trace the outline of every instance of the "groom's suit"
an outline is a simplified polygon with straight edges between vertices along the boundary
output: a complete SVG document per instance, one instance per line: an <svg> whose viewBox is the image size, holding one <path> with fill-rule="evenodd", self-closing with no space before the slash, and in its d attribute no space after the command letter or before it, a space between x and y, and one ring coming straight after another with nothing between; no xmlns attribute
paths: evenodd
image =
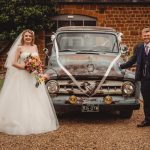
<svg viewBox="0 0 150 150"><path fill-rule="evenodd" d="M120 68L123 69L130 67L134 64L137 63L136 67L135 78L136 81L141 81L141 91L144 101L144 107L145 121L149 122L150 124L150 53L149 51L148 56L145 51L144 43L140 43L134 48L134 52L132 57L125 63L120 65Z"/></svg>

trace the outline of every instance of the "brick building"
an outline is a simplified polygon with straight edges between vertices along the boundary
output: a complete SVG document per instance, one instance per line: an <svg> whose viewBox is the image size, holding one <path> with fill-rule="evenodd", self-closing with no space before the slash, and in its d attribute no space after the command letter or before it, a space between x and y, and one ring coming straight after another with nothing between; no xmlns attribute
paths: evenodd
<svg viewBox="0 0 150 150"><path fill-rule="evenodd" d="M54 31L59 27L69 25L77 25L90 26L88 25L95 26L99 26L112 27L116 29L118 31L123 33L124 35L123 42L127 44L132 53L132 49L135 44L141 41L141 30L145 27L150 27L150 0L58 0L58 5L59 15L53 18L54 24L52 31ZM43 48L48 45L50 39L50 35L51 31L50 32L46 32L46 34L43 33L38 35L36 39L36 43L38 44L40 52L40 54L43 60L44 60L44 55L42 51ZM3 66L5 61L6 57L7 50L6 50L0 53L0 72L5 70Z"/></svg>

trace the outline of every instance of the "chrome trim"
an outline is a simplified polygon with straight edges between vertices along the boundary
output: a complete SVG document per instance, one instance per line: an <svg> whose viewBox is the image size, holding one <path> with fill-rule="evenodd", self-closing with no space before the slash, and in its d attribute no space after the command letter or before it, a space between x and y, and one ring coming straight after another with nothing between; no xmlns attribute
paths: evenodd
<svg viewBox="0 0 150 150"><path fill-rule="evenodd" d="M122 86L124 82L120 81L112 81L106 80L108 81L105 81L101 88L98 90L96 94L99 95L110 95L112 94L117 95L121 95L122 93ZM84 94L73 82L69 80L70 81L66 80L57 80L57 81L59 85L59 92L56 94L61 94L65 95L74 94L82 95ZM91 89L86 91L88 92L92 92L91 93L95 90L98 85L99 81L93 80L78 80L79 83L82 89L87 88L83 86L86 82L87 84L88 82L89 86L87 89Z"/></svg>

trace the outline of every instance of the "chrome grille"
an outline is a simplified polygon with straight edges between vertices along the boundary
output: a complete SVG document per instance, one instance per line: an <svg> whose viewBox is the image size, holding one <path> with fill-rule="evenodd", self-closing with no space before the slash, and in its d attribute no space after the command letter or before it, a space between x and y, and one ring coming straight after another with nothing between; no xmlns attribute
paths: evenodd
<svg viewBox="0 0 150 150"><path fill-rule="evenodd" d="M121 81L112 81L106 80L108 81L105 81L101 87L97 91L96 95L118 95L122 94L122 86L123 82ZM69 95L67 94L83 95L84 93L78 88L76 84L75 85L72 81L64 80L57 80L58 83L60 88L58 93L60 94ZM79 81L78 79L78 82L81 88L85 90L86 90L85 88L85 84L88 84L89 88L91 88L91 91L95 91L95 90L97 87L100 81L90 80L81 80Z"/></svg>

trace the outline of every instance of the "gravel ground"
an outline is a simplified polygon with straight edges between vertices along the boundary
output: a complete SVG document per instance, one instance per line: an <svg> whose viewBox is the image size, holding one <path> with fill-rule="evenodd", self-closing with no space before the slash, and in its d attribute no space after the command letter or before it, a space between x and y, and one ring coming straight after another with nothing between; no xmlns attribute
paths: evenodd
<svg viewBox="0 0 150 150"><path fill-rule="evenodd" d="M110 114L106 113L102 115L100 114L85 114L73 113L75 114L69 113L58 116L60 124L60 128L56 131L43 134L24 136L17 136L7 135L3 133L0 133L0 150L150 150L150 127L141 128L137 128L136 125L138 123L143 119L143 112L142 107L140 110L136 110L133 115L131 119L121 119L118 115L114 114Z"/></svg>

